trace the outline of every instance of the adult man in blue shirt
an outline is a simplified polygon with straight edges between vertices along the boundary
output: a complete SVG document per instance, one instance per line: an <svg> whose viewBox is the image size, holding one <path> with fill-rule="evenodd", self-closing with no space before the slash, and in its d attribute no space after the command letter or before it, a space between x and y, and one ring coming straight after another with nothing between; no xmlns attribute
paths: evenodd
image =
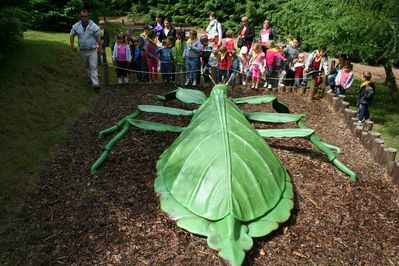
<svg viewBox="0 0 399 266"><path fill-rule="evenodd" d="M76 34L78 37L78 42L80 54L82 60L85 65L87 72L90 78L94 89L100 89L97 66L98 62L97 48L98 46L98 53L102 55L103 51L101 41L101 34L100 29L93 21L89 19L89 15L87 10L83 9L80 13L80 18L81 20L73 25L70 34L70 42L72 51L75 52L74 41Z"/></svg>

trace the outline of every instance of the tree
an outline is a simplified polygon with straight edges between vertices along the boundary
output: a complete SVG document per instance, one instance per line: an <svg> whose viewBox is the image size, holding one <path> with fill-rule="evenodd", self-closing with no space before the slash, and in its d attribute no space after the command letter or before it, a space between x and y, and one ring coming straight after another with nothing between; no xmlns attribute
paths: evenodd
<svg viewBox="0 0 399 266"><path fill-rule="evenodd" d="M307 45L312 47L316 47L320 44L324 44L328 45L329 53L336 55L343 53L348 54L352 59L356 61L374 64L383 64L386 74L386 83L390 90L390 98L391 102L396 102L398 91L394 76L392 70L392 65L399 62L399 6L396 0L293 0L291 1L279 1L278 9L271 10L267 13L276 21L275 26L283 33L289 35L300 35Z"/></svg>
<svg viewBox="0 0 399 266"><path fill-rule="evenodd" d="M97 17L100 16L110 15L114 14L112 4L119 5L123 3L120 1L115 1L110 4L107 0L29 0L31 12L33 15L33 19L32 28L40 30L50 30L68 32L71 28L72 24L76 22L79 18L79 12L83 7L89 10L91 19L97 22Z"/></svg>
<svg viewBox="0 0 399 266"><path fill-rule="evenodd" d="M22 0L17 1L8 0L0 2L0 51L4 51L7 50L13 46L15 42L22 38L24 29L25 31L29 24L28 14L22 9L26 6L26 1Z"/></svg>

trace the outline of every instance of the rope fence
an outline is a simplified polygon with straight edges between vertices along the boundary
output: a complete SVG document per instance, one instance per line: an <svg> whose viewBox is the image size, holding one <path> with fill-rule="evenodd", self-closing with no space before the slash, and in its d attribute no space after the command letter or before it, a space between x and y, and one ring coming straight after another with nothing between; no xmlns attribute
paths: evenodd
<svg viewBox="0 0 399 266"><path fill-rule="evenodd" d="M161 74L172 75L181 74L194 73L199 72L203 75L204 74L203 70L205 69L201 67L201 69L189 71L171 72L161 72L159 71L156 73ZM120 69L126 71L134 73L140 73L147 74L154 73L149 71L136 70L128 68L124 68L116 66L111 64L107 64L109 68L110 67L116 69ZM241 75L245 75L248 77L252 77L251 70L247 70L247 74L243 74L241 71L229 69L228 71L233 72L235 72ZM285 78L284 76L283 80L286 81L293 81L296 79L294 78ZM272 80L280 80L280 78L270 77L266 78ZM210 67L210 69L213 68L217 70L227 70L217 67ZM283 71L287 72L284 70L280 71L279 72L282 73ZM277 73L279 73L278 72L274 72ZM309 79L309 77L306 78Z"/></svg>

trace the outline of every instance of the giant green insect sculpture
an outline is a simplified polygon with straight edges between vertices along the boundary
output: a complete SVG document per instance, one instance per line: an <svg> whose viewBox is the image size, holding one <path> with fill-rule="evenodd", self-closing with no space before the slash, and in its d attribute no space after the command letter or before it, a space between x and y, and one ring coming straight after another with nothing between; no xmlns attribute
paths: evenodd
<svg viewBox="0 0 399 266"><path fill-rule="evenodd" d="M197 110L186 110L161 106L139 105L138 110L119 121L115 126L100 132L101 137L119 130L118 134L108 143L102 155L93 165L91 170L93 174L105 159L114 145L133 127L147 130L166 131L181 133L171 146L164 151L157 163L158 176L155 181L155 190L160 196L161 209L178 222L178 226L192 233L207 237L207 243L211 248L219 251L218 255L230 265L241 265L247 251L254 245L252 238L264 236L278 228L279 224L287 220L293 207L293 188L287 170L275 155L263 138L271 138L296 137L307 138L327 155L328 159L355 181L356 175L336 158L335 152L340 152L339 148L321 141L312 129L307 128L301 120L305 115L288 113L288 108L271 95L256 96L236 99L227 98L227 85L218 84L214 87L208 99L201 91L184 89L180 88L158 99L163 100L177 99L183 102L201 104ZM136 119L142 112L159 113L174 115L193 116L188 127L180 127ZM258 104L272 102L274 109L281 113L245 113L236 106L243 103ZM254 129L248 120L269 123L279 123L296 122L299 128L275 129Z"/></svg>

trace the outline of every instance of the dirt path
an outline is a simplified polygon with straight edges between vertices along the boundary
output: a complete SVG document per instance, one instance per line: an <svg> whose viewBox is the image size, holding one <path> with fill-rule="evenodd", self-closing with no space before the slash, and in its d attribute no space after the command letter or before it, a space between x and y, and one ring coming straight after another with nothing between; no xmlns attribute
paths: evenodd
<svg viewBox="0 0 399 266"><path fill-rule="evenodd" d="M96 137L100 130L111 126L119 119L132 112L134 104L160 104L152 97L173 89L160 85L143 85L124 89L111 89L104 93L102 99L80 117L69 131L69 137L47 162L39 185L28 201L22 213L28 227L42 232L30 246L30 252L23 264L44 265L59 263L73 265L220 265L216 252L207 247L206 239L191 234L181 229L160 210L158 198L153 189L156 162L160 155L176 138L176 134L133 130L118 144L96 176L90 175L89 169L109 139L100 140ZM345 152L338 157L359 175L358 183L351 183L346 176L331 164L324 155L306 140L299 139L267 140L273 150L286 166L294 184L295 196L295 206L290 219L271 235L254 240L254 246L247 254L245 265L350 264L399 265L399 190L384 178L383 170L370 159L367 152L336 117L327 110L323 101L317 101L311 104L301 97L293 94L280 96L293 113L306 113L309 117L305 124L317 131L323 140L344 148ZM186 118L157 115L143 117L175 125L185 125L190 121ZM243 109L253 111L272 111L269 105L252 106L244 104ZM231 94L236 97L254 94L236 89ZM194 107L172 102L167 106L189 108Z"/></svg>

